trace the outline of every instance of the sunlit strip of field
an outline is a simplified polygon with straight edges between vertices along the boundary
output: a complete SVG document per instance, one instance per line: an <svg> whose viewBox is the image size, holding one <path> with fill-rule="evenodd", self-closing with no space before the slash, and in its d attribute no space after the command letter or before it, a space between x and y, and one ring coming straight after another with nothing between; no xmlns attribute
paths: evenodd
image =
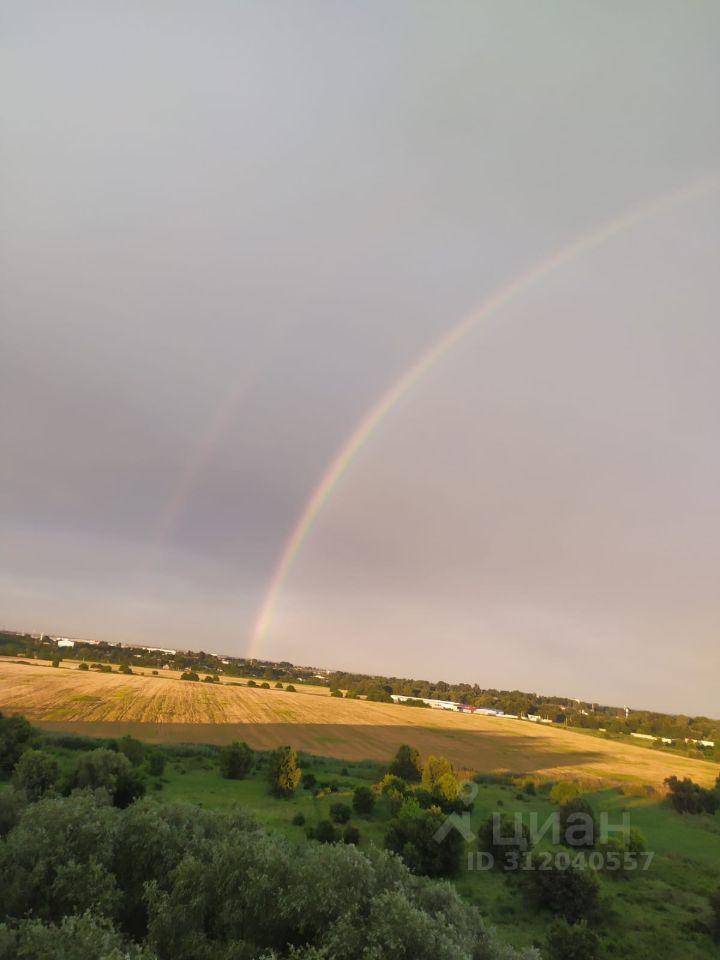
<svg viewBox="0 0 720 960"><path fill-rule="evenodd" d="M297 693L235 685L186 682L172 676L104 674L78 671L75 666L56 668L9 659L0 661L0 711L21 713L45 728L106 736L130 733L144 740L219 743L242 738L258 749L288 744L313 753L347 759L388 759L403 741L415 745L423 755L442 753L460 767L486 772L506 770L555 778L579 778L603 783L644 782L659 786L668 775L689 776L705 785L711 783L719 771L717 765L560 729L514 720L328 697L326 689L298 687Z"/></svg>

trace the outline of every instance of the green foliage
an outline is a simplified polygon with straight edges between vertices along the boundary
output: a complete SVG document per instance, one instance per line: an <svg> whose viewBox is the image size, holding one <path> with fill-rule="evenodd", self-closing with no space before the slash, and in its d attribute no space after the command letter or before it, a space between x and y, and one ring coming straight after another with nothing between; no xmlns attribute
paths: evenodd
<svg viewBox="0 0 720 960"><path fill-rule="evenodd" d="M525 794L529 796L536 796L536 786L534 781L529 780L525 782L523 789Z"/></svg>
<svg viewBox="0 0 720 960"><path fill-rule="evenodd" d="M523 874L526 882L529 896L536 907L546 909L570 923L593 919L598 910L600 900L599 883L594 871L577 867L571 863L562 869L552 862L546 864L536 861L532 869Z"/></svg>
<svg viewBox="0 0 720 960"><path fill-rule="evenodd" d="M422 774L422 787L432 793L440 778L446 774L454 775L453 768L449 760L444 757L440 757L430 756L424 766Z"/></svg>
<svg viewBox="0 0 720 960"><path fill-rule="evenodd" d="M164 772L166 764L166 758L165 753L159 750L154 750L148 754L147 762L148 772L153 776L161 776Z"/></svg>
<svg viewBox="0 0 720 960"><path fill-rule="evenodd" d="M294 816L291 821L294 826L304 826L306 821L305 815L301 812L297 812Z"/></svg>
<svg viewBox="0 0 720 960"><path fill-rule="evenodd" d="M59 777L59 767L55 757L41 750L30 749L23 753L15 767L13 774L13 782L16 788L23 791L30 802L36 801L56 785Z"/></svg>
<svg viewBox="0 0 720 960"><path fill-rule="evenodd" d="M568 924L563 918L556 918L550 927L547 936L547 950L545 955L548 960L599 960L601 955L599 937L594 931L588 928L586 922L582 921L574 925Z"/></svg>
<svg viewBox="0 0 720 960"><path fill-rule="evenodd" d="M351 824L347 824L343 832L343 843L347 844L358 845L360 841L360 832L357 827Z"/></svg>
<svg viewBox="0 0 720 960"><path fill-rule="evenodd" d="M352 813L351 807L342 802L332 803L330 810L330 817L335 823L344 824L350 820Z"/></svg>
<svg viewBox="0 0 720 960"><path fill-rule="evenodd" d="M550 799L558 805L566 803L580 796L580 788L575 782L569 781L562 781L555 784L552 788L550 794Z"/></svg>
<svg viewBox="0 0 720 960"><path fill-rule="evenodd" d="M296 692L296 688L292 684L288 684L285 689L286 689L286 692L290 692L294 693Z"/></svg>
<svg viewBox="0 0 720 960"><path fill-rule="evenodd" d="M27 801L25 794L13 789L0 790L0 838L5 836L18 822Z"/></svg>
<svg viewBox="0 0 720 960"><path fill-rule="evenodd" d="M198 674L194 671L186 671L181 674L180 680L185 681L195 682L199 682L200 678Z"/></svg>
<svg viewBox="0 0 720 960"><path fill-rule="evenodd" d="M379 686L373 687L368 691L366 699L372 702L378 702L393 703L392 698L389 692L382 687Z"/></svg>
<svg viewBox="0 0 720 960"><path fill-rule="evenodd" d="M720 943L720 887L710 898L710 903L712 914L712 931L715 941Z"/></svg>
<svg viewBox="0 0 720 960"><path fill-rule="evenodd" d="M580 795L561 804L559 811L559 818L561 841L566 845L578 849L584 848L589 849L594 847L598 836L598 828L597 819L591 805Z"/></svg>
<svg viewBox="0 0 720 960"><path fill-rule="evenodd" d="M302 774L301 782L303 789L308 790L313 790L317 783L317 780L315 776L312 772L307 772Z"/></svg>
<svg viewBox="0 0 720 960"><path fill-rule="evenodd" d="M673 807L677 812L693 814L707 813L713 815L720 806L720 798L716 790L704 789L689 778L679 780L675 775L665 780Z"/></svg>
<svg viewBox="0 0 720 960"><path fill-rule="evenodd" d="M118 672L125 675L132 675L133 671L129 664L125 663L121 663L118 669Z"/></svg>
<svg viewBox="0 0 720 960"><path fill-rule="evenodd" d="M62 661L60 657L53 657L51 661L51 666L54 668L59 668L60 664Z"/></svg>
<svg viewBox="0 0 720 960"><path fill-rule="evenodd" d="M343 698L343 695L341 690L337 688L331 688L330 691L330 696L336 698Z"/></svg>
<svg viewBox="0 0 720 960"><path fill-rule="evenodd" d="M399 748L389 767L389 773L394 775L404 780L409 783L420 781L422 776L422 766L419 751L410 745L402 744Z"/></svg>
<svg viewBox="0 0 720 960"><path fill-rule="evenodd" d="M257 687L258 685L255 680L251 679L249 679L247 685L249 687Z"/></svg>
<svg viewBox="0 0 720 960"><path fill-rule="evenodd" d="M283 689L283 683L279 681L275 683L275 688L278 689Z"/></svg>
<svg viewBox="0 0 720 960"><path fill-rule="evenodd" d="M260 688L263 689L270 689L270 685L267 681L260 683Z"/></svg>
<svg viewBox="0 0 720 960"><path fill-rule="evenodd" d="M402 806L397 817L392 820L385 837L385 847L400 856L412 872L433 877L452 876L458 872L464 845L463 838L457 830L451 830L441 839L435 837L445 821L444 815L435 807L425 811L413 801L406 801Z"/></svg>
<svg viewBox="0 0 720 960"><path fill-rule="evenodd" d="M34 737L34 730L24 716L5 716L0 712L0 776L8 777L11 773L23 752L29 748Z"/></svg>
<svg viewBox="0 0 720 960"><path fill-rule="evenodd" d="M406 782L400 778L392 774L388 773L383 778L379 785L381 795L389 802L391 813L396 816L410 791Z"/></svg>
<svg viewBox="0 0 720 960"><path fill-rule="evenodd" d="M530 831L526 824L522 823L516 824L515 820L507 814L493 813L480 826L478 833L478 849L490 853L493 858L493 865L495 869L511 869L516 868L520 857L531 849Z"/></svg>
<svg viewBox="0 0 720 960"><path fill-rule="evenodd" d="M219 759L220 771L224 778L238 780L243 779L251 772L254 762L254 751L243 741L236 741L220 749Z"/></svg>
<svg viewBox="0 0 720 960"><path fill-rule="evenodd" d="M128 735L120 738L117 742L118 749L130 762L135 767L141 766L145 758L145 748L142 742Z"/></svg>
<svg viewBox="0 0 720 960"><path fill-rule="evenodd" d="M89 671L89 665L85 662L84 661L79 664L78 669L80 671Z"/></svg>
<svg viewBox="0 0 720 960"><path fill-rule="evenodd" d="M355 788L353 795L353 808L356 813L362 816L368 816L372 814L375 803L375 796L372 790L364 784Z"/></svg>
<svg viewBox="0 0 720 960"><path fill-rule="evenodd" d="M276 748L270 756L268 774L271 790L276 796L289 797L294 793L300 781L301 773L298 764L296 751L288 746Z"/></svg>
<svg viewBox="0 0 720 960"><path fill-rule="evenodd" d="M338 841L338 833L332 821L324 819L317 824L313 835L315 839L322 843L334 843Z"/></svg>
<svg viewBox="0 0 720 960"><path fill-rule="evenodd" d="M115 806L125 807L145 792L144 782L140 774L134 770L125 754L102 748L79 755L70 778L70 786L75 788L104 789Z"/></svg>
<svg viewBox="0 0 720 960"><path fill-rule="evenodd" d="M0 923L0 960L91 960L153 960L153 955L143 948L131 943L126 943L121 935L108 920L86 914L82 916L67 916L58 924L46 925L37 920L23 920L12 927Z"/></svg>

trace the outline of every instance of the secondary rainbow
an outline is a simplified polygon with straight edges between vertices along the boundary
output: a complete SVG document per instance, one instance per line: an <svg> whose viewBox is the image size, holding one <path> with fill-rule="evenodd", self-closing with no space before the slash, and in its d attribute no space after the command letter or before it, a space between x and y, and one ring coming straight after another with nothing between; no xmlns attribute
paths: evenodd
<svg viewBox="0 0 720 960"><path fill-rule="evenodd" d="M468 334L479 326L497 316L504 306L560 268L655 214L705 193L718 185L720 177L716 175L700 179L629 210L572 241L503 287L456 325L413 363L364 416L329 464L307 502L284 547L274 570L255 623L249 652L251 656L257 651L267 635L282 588L315 521L340 481L369 438L399 401L425 374L437 362Z"/></svg>

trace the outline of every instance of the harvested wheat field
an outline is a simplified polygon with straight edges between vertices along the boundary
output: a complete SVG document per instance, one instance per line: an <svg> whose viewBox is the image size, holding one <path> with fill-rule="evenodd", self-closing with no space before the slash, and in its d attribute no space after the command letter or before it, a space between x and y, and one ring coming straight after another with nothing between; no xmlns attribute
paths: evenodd
<svg viewBox="0 0 720 960"><path fill-rule="evenodd" d="M287 744L312 753L346 759L388 759L402 742L412 743L426 756L432 753L446 755L459 767L482 772L512 771L556 778L576 778L608 784L643 782L659 786L668 775L688 776L709 785L718 773L717 765L557 728L541 727L522 721L332 698L324 688L299 687L296 693L225 684L209 684L181 681L175 676L103 674L79 672L75 666L52 668L39 663L0 659L0 711L22 713L42 728L104 736L128 733L147 741L224 743L241 738L257 749Z"/></svg>

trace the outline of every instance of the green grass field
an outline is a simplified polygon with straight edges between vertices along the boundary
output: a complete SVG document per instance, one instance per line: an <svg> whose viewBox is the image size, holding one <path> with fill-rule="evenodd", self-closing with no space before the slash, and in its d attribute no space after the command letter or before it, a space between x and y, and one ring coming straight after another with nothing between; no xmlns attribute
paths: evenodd
<svg viewBox="0 0 720 960"><path fill-rule="evenodd" d="M603 907L601 929L606 956L639 960L699 960L718 955L707 930L710 919L708 895L720 885L720 818L681 816L659 799L625 795L615 788L586 795L597 811L609 811L612 822L619 822L623 811L629 811L631 824L645 835L648 850L655 854L649 869L625 879L601 876ZM331 759L310 758L304 764L320 782L336 782L337 791L316 797L301 788L290 801L269 796L262 768L245 781L223 780L213 758L188 757L175 759L167 765L161 790L149 790L160 799L187 801L212 808L226 809L238 805L251 812L269 829L281 832L294 842L306 843L305 828L291 824L295 813L302 812L309 827L328 817L331 804L341 800L351 805L353 787L378 781L384 768L374 763L345 763ZM516 945L542 944L551 917L528 908L516 876L469 870L463 861L460 876L453 881L464 896L475 904L506 940ZM479 785L471 820L474 829L494 811L537 813L541 823L555 808L544 791L533 797L518 794L516 787L497 784ZM390 812L381 801L370 819L353 815L352 823L360 829L361 847L382 846Z"/></svg>

